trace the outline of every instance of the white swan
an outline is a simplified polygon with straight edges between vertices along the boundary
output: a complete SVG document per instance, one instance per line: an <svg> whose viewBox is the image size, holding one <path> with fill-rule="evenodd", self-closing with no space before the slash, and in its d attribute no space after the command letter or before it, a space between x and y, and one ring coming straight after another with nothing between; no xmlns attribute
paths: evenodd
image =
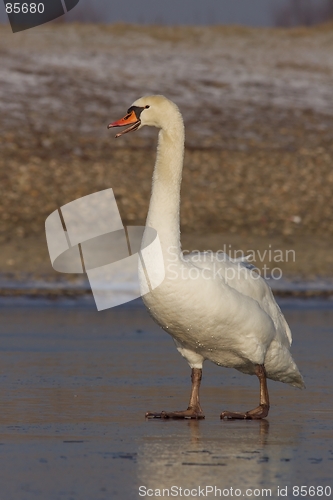
<svg viewBox="0 0 333 500"><path fill-rule="evenodd" d="M266 282L247 267L245 263L232 261L227 255L202 253L183 257L181 250L179 222L180 193L184 148L184 126L181 114L175 104L163 96L156 95L141 98L134 102L123 119L110 124L108 128L131 125L115 136L139 129L145 125L160 128L156 163L153 176L152 192L146 225L155 229L158 233L162 249L166 275L162 284L144 297L144 301L155 321L172 336L181 355L186 358L192 370L192 388L189 405L186 411L173 412L147 413L148 418L204 418L199 399L199 390L204 360L209 360L218 365L234 368L248 374L256 374L260 382L260 402L258 407L245 413L223 411L220 418L260 419L267 416L269 409L269 400L266 377L300 387L304 387L303 379L289 351L292 339L289 327Z"/></svg>

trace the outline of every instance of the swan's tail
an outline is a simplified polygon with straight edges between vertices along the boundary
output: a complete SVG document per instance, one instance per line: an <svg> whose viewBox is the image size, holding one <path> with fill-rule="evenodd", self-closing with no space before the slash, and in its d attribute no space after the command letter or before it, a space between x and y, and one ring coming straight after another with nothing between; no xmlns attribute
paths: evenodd
<svg viewBox="0 0 333 500"><path fill-rule="evenodd" d="M279 347L275 350L273 345L267 353L265 360L265 366L267 377L273 380L280 381L302 389L305 388L304 380L287 347L279 345Z"/></svg>

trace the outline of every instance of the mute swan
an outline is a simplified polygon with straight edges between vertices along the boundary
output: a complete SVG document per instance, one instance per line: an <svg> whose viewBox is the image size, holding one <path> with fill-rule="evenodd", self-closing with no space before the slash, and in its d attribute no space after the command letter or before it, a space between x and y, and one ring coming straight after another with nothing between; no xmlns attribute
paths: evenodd
<svg viewBox="0 0 333 500"><path fill-rule="evenodd" d="M244 373L257 375L260 385L260 399L259 406L245 413L224 411L219 415L223 419L260 419L267 416L269 409L269 399L266 378L280 381L300 388L304 387L303 379L289 351L292 339L290 329L273 296L271 289L263 279L248 268L245 263L233 261L227 255L202 253L199 260L197 254L184 257L181 251L179 221L180 195L184 149L184 123L178 107L164 96L156 95L139 98L129 109L125 117L108 125L108 128L130 125L115 137L140 129L145 125L157 127L159 131L157 157L153 175L152 190L146 225L155 229L159 235L165 267L165 279L161 285L142 298L155 321L172 336L179 352L188 362L191 368L192 389L188 408L184 411L162 412L146 412L146 418L205 418L198 399L202 373L203 361L209 360L218 365L235 368Z"/></svg>

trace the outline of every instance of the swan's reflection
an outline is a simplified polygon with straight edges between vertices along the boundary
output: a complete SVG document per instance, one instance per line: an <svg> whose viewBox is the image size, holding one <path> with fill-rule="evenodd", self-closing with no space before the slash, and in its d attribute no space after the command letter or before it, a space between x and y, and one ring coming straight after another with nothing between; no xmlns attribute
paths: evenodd
<svg viewBox="0 0 333 500"><path fill-rule="evenodd" d="M200 430L200 420L189 419L187 422L187 426L189 429L189 439L190 437L189 443L193 444L196 443L200 443L202 436ZM261 445L266 445L269 432L269 421L265 419L261 419L263 420L258 420L257 424L258 428L258 437ZM233 422L227 422L226 425L232 425Z"/></svg>
<svg viewBox="0 0 333 500"><path fill-rule="evenodd" d="M275 424L274 436L271 435L269 422L266 420L247 422L226 421L207 426L206 422L192 420L181 424L175 429L174 422L167 422L162 424L170 427L170 433L146 438L139 451L138 464L139 483L153 490L165 488L169 489L175 485L184 489L198 488L198 486L212 485L218 488L238 488L242 489L264 487L271 488L273 498L276 494L277 488L283 479L293 475L294 462L292 458L292 449L298 440L299 426L287 426L283 433Z"/></svg>

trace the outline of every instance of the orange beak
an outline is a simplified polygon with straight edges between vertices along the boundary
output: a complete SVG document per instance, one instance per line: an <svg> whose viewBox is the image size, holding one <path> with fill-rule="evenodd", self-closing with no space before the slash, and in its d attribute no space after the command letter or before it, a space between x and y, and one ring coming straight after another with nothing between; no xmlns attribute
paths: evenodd
<svg viewBox="0 0 333 500"><path fill-rule="evenodd" d="M109 124L107 128L109 129L115 127L120 127L128 125L132 125L114 136L117 138L126 133L137 130L141 124L141 120L137 117L134 110L130 111L126 116L119 120Z"/></svg>

